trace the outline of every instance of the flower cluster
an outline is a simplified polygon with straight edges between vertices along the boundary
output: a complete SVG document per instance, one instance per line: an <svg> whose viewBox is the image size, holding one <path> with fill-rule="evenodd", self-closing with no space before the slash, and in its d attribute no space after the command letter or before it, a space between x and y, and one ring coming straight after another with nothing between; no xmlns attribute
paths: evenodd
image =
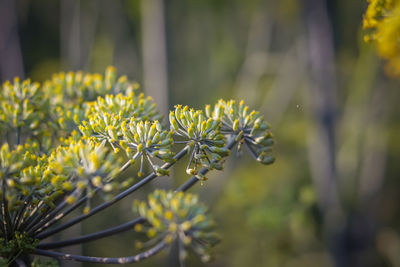
<svg viewBox="0 0 400 267"><path fill-rule="evenodd" d="M383 58L387 60L386 70L389 75L396 76L400 76L400 45L398 41L400 26L400 3L396 0L370 0L369 5L365 14L363 22L363 27L366 31L364 38L366 42L373 41L376 43L378 54Z"/></svg>
<svg viewBox="0 0 400 267"><path fill-rule="evenodd" d="M107 141L115 149L117 142L123 135L121 127L122 123L127 123L137 121L149 120L154 121L161 118L156 106L151 97L144 97L143 93L137 96L132 92L126 95L121 94L113 95L106 95L104 98L99 96L96 102L87 102L87 106L86 114L82 123L79 127L80 131L86 136L95 136L100 142Z"/></svg>
<svg viewBox="0 0 400 267"><path fill-rule="evenodd" d="M47 80L41 86L39 83L28 80L22 81L18 78L14 79L13 83L7 81L2 86L2 93L0 96L0 134L8 137L5 141L11 144L16 144L23 143L26 139L31 138L42 139L51 137L67 137L71 131L76 130L81 121L87 116L89 103L98 97L107 94L115 94L122 92L128 96L138 90L139 86L136 82L129 82L126 76L117 77L115 68L109 66L104 75L84 73L80 71L76 72L63 73L55 74L51 80ZM142 116L148 112L149 116L154 116L155 112L150 110L155 106L149 104L149 99L143 99L143 95L137 98L137 109L142 112ZM47 140L44 142L40 142L41 148L47 151L51 148L52 144Z"/></svg>
<svg viewBox="0 0 400 267"><path fill-rule="evenodd" d="M220 132L220 118L214 119L212 118L206 119L203 113L204 111L191 109L187 106L183 107L181 105L177 105L174 111L171 111L169 117L171 128L175 135L182 137L185 141L180 141L187 145L192 151L190 159L186 170L188 174L195 175L200 179L204 180L206 178L198 171L200 167L205 167L211 169L223 169L220 162L222 158L229 155L229 150L224 147L225 143L225 138Z"/></svg>
<svg viewBox="0 0 400 267"><path fill-rule="evenodd" d="M48 110L48 101L43 93L39 88L39 83L32 83L29 79L21 82L19 78L15 78L13 83L5 82L2 87L2 92L0 95L0 133L4 134L5 133L9 135L9 142L18 144L22 141L20 139L22 134L29 132L31 136L37 136L42 130ZM10 135L15 132L17 135L12 141Z"/></svg>
<svg viewBox="0 0 400 267"><path fill-rule="evenodd" d="M134 262L144 259L160 251L165 245L176 241L179 247L181 261L186 257L186 249L190 248L204 260L208 260L207 248L218 240L211 230L214 224L206 213L206 209L193 194L157 191L150 195L148 203L136 201L135 208L142 217L139 221L146 221L150 224L136 224L135 229L140 232L145 232L157 245L151 249L136 256L121 258L101 258L64 254L46 249L97 239L118 232L127 230L126 225L135 225L130 223L66 241L42 243L43 240L101 211L128 196L158 176L168 175L170 166L189 153L186 172L193 176L178 190L186 190L200 180L205 180L204 174L211 169L222 169L224 158L230 154L230 149L236 144L246 144L258 161L268 164L274 161L270 153L273 142L269 127L258 112L252 111L242 103L219 101L212 110L208 105L205 111L192 109L178 104L169 116L169 131L158 121L162 119L152 98L137 92L138 85L123 76L118 78L114 68L109 67L103 76L99 74L86 74L82 72L59 73L42 85L27 80L22 82L17 79L3 84L0 101L0 264L13 264L24 259L31 253L65 259L74 259L91 262L111 263ZM121 173L137 162L137 176L141 178L148 169L150 174L133 185L133 178L122 179ZM53 226L85 202L83 213L67 222ZM91 201L96 193L102 197L103 202L91 210ZM174 144L185 144L180 152L174 152Z"/></svg>
<svg viewBox="0 0 400 267"><path fill-rule="evenodd" d="M49 158L48 170L52 176L51 183L56 187L68 192L72 192L66 199L68 203L73 203L83 194L90 199L99 190L104 193L106 197L110 197L112 192L130 185L131 181L125 181L121 184L114 179L119 172L119 169L122 163L121 159L116 157L115 153L109 153L108 149L90 139L84 139L77 142L71 141L68 146L59 146L56 151L51 154ZM84 211L89 213L90 207L90 202L88 201Z"/></svg>
<svg viewBox="0 0 400 267"><path fill-rule="evenodd" d="M110 94L113 98L113 94L122 93L129 95L138 90L139 86L136 82L132 82L128 81L126 76L121 76L118 78L114 67L108 67L105 72L104 76L100 74L83 73L83 71L63 73L63 72L53 75L52 79L44 82L42 89L49 100L50 104L50 120L57 136L67 136L73 130L77 129L82 120L86 120L91 111L91 107L96 106L97 102L95 101L98 97Z"/></svg>
<svg viewBox="0 0 400 267"><path fill-rule="evenodd" d="M169 171L154 163L152 159L157 158L165 162L173 162L174 153L170 151L173 143L172 133L164 130L158 121L151 122L147 121L141 121L137 122L132 119L128 125L125 120L121 125L123 139L120 143L121 148L125 151L128 157L133 161L139 158L141 162L138 176L141 177L143 173L143 165L144 159L147 159L153 171L158 175L168 175Z"/></svg>
<svg viewBox="0 0 400 267"><path fill-rule="evenodd" d="M213 109L208 104L206 107L206 116L221 121L222 125L221 128L221 132L229 135L233 135L238 143L238 149L240 150L242 144L245 143L254 157L263 164L270 164L274 162L274 158L271 154L274 141L269 125L265 122L263 117L256 111L250 111L248 106L245 105L243 101L237 102L233 100L227 101L219 100Z"/></svg>
<svg viewBox="0 0 400 267"><path fill-rule="evenodd" d="M105 95L105 97L98 97L96 102L88 102L88 115L91 115L99 113L102 114L108 113L109 114L118 114L121 118L132 119L137 121L146 120L150 120L152 121L161 119L161 116L158 111L156 105L153 100L150 96L145 97L143 93L138 94L137 96L134 92L130 92L126 94L120 93L116 95Z"/></svg>
<svg viewBox="0 0 400 267"><path fill-rule="evenodd" d="M53 206L53 201L58 189L52 186L47 171L46 173L48 159L45 155L39 156L37 143L32 142L19 145L13 151L7 143L3 144L0 150L0 183L1 181L0 195L7 203L10 216L15 216L14 212L24 207L24 212L19 216L27 217L32 210L36 209L35 205L42 201L41 207L49 206Z"/></svg>
<svg viewBox="0 0 400 267"><path fill-rule="evenodd" d="M51 101L53 105L70 106L76 104L81 104L86 101L93 101L99 96L107 94L122 92L132 92L138 89L139 87L138 83L134 82L129 82L126 76L122 76L117 79L116 71L114 67L108 67L105 72L105 75L97 74L83 73L82 71L65 73L63 72L53 75L52 79L44 82L43 86L43 90L47 95L51 96Z"/></svg>
<svg viewBox="0 0 400 267"><path fill-rule="evenodd" d="M204 261L207 261L210 257L206 250L218 241L218 237L212 230L214 226L214 221L206 214L207 208L199 202L197 196L187 193L179 192L175 193L171 191L156 190L148 196L148 202L135 202L134 208L140 215L146 219L150 226L139 224L135 225L136 232L145 232L149 238L153 238L148 243L154 243L163 241L171 245L175 240L178 242L180 259L183 260L186 256L186 248L190 248L194 252ZM136 244L139 248L149 244L143 244L139 242Z"/></svg>

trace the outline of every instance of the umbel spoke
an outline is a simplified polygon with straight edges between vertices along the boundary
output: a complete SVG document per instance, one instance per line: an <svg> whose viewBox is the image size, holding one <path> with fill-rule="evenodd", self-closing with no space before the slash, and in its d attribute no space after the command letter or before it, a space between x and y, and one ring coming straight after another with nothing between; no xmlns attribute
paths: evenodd
<svg viewBox="0 0 400 267"><path fill-rule="evenodd" d="M65 260L72 260L82 262L94 263L111 264L122 264L133 263L141 261L150 257L158 253L163 250L163 248L167 245L165 242L161 242L150 249L139 254L133 256L112 258L106 257L94 257L77 255L57 252L49 251L41 249L35 249L33 253L39 255Z"/></svg>

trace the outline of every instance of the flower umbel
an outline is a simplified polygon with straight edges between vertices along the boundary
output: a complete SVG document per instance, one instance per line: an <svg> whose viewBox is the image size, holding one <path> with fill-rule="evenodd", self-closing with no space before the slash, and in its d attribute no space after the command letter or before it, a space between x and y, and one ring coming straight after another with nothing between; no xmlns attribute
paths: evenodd
<svg viewBox="0 0 400 267"><path fill-rule="evenodd" d="M116 175L119 173L119 168L122 163L121 159L117 157L114 153L109 153L107 148L91 140L85 139L77 142L72 141L68 146L61 146L50 156L48 170L54 175L52 178L52 184L68 192L73 192L67 196L66 201L72 204L83 194L89 197L84 211L89 213L90 207L90 198L99 190L103 193L106 199L110 199L112 192L128 185L126 185L115 180Z"/></svg>
<svg viewBox="0 0 400 267"><path fill-rule="evenodd" d="M186 249L190 249L198 255L203 261L207 261L210 257L206 250L219 241L218 236L213 232L214 224L213 220L208 216L206 207L199 202L197 196L192 194L180 192L175 193L171 191L157 190L148 196L148 202L135 202L134 208L141 216L145 218L150 225L150 228L140 224L135 226L135 230L139 232L145 232L149 238L153 238L148 243L155 243L163 241L170 244L177 240L181 261L185 258L187 254ZM137 245L140 247L144 244L138 243Z"/></svg>
<svg viewBox="0 0 400 267"><path fill-rule="evenodd" d="M265 122L263 116L256 111L250 111L248 106L244 105L244 101L237 102L233 100L227 101L219 100L213 110L209 104L206 108L206 113L207 117L213 118L216 120L220 120L222 124L221 132L225 134L232 135L238 143L238 147L239 151L244 142L257 161L263 164L270 164L274 162L274 158L271 154L274 141L269 125Z"/></svg>
<svg viewBox="0 0 400 267"><path fill-rule="evenodd" d="M140 178L143 173L143 165L145 160L147 160L155 174L162 176L170 174L168 170L162 168L153 161L153 159L158 159L164 162L173 162L174 153L170 150L173 143L172 132L169 132L163 129L162 125L157 121L152 122L146 121L145 122L141 121L137 122L132 119L128 125L124 120L121 125L121 131L123 136L123 140L120 143L121 148L125 151L128 157L133 161L135 161L140 158L140 167L138 175Z"/></svg>
<svg viewBox="0 0 400 267"><path fill-rule="evenodd" d="M185 143L192 151L186 172L191 175L195 175L200 179L204 180L206 178L198 172L200 167L205 167L211 169L222 169L221 159L229 155L229 150L224 147L225 143L225 138L220 132L220 128L221 126L219 118L216 119L212 118L207 119L202 112L204 111L191 109L187 106L183 107L180 105L176 105L175 111L171 111L169 116L170 126L174 133L185 140L176 142Z"/></svg>

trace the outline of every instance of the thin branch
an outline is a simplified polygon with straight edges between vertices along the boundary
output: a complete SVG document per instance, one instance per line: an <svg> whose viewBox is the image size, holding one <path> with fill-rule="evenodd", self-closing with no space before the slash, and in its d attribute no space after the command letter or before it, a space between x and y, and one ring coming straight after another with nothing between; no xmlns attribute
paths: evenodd
<svg viewBox="0 0 400 267"><path fill-rule="evenodd" d="M257 160L258 156L257 154L251 146L248 140L245 140L245 143L249 151L253 158Z"/></svg>
<svg viewBox="0 0 400 267"><path fill-rule="evenodd" d="M34 225L32 224L33 220L35 223L41 216L45 215L47 211L46 209L46 212L39 212L44 208L45 202L42 200L34 207L31 205L28 206L28 211L26 212L30 214L27 216L23 216L19 226L20 231L24 233L25 229L29 229L28 226L30 225Z"/></svg>
<svg viewBox="0 0 400 267"><path fill-rule="evenodd" d="M21 218L23 215L27 207L28 207L29 201L30 196L25 196L23 200L22 199L23 203L19 210L16 214L14 219L13 224L17 230L18 228Z"/></svg>
<svg viewBox="0 0 400 267"><path fill-rule="evenodd" d="M125 257L110 258L106 257L95 257L76 255L50 251L39 249L35 249L34 254L65 260L72 260L82 262L94 263L107 264L122 264L133 263L141 261L150 257L160 252L163 248L167 246L166 242L161 242L149 250L133 256Z"/></svg>
<svg viewBox="0 0 400 267"><path fill-rule="evenodd" d="M71 239L59 241L40 244L36 247L39 249L52 249L69 246L79 244L96 240L133 229L136 224L144 223L146 221L143 217L139 217L127 223L105 230L90 234Z"/></svg>
<svg viewBox="0 0 400 267"><path fill-rule="evenodd" d="M132 160L128 160L122 167L121 166L120 173L124 171L130 166L131 166L132 162Z"/></svg>
<svg viewBox="0 0 400 267"><path fill-rule="evenodd" d="M61 203L44 218L38 223L33 226L29 226L28 225L28 229L31 227L33 228L28 231L29 234L33 233L37 230L43 226L48 222L57 216L57 212L58 213L64 209L68 204L68 202L64 199ZM76 189L69 195L72 196L78 194L78 199L79 197L79 193L80 189Z"/></svg>
<svg viewBox="0 0 400 267"><path fill-rule="evenodd" d="M189 189L200 180L195 176L193 176L183 184L176 189L175 192L183 191L187 191ZM230 150L234 147L237 142L236 143L235 138L233 138L227 143L226 148ZM199 172L200 174L204 175L210 170L207 168L202 168ZM218 161L214 160L212 162L214 163Z"/></svg>
<svg viewBox="0 0 400 267"><path fill-rule="evenodd" d="M59 214L56 216L50 221L37 230L35 234L41 233L43 231L51 226L55 223L62 219L64 217L77 208L88 198L86 196L82 198L75 203L64 211L64 212ZM97 191L98 189L96 188L95 190Z"/></svg>

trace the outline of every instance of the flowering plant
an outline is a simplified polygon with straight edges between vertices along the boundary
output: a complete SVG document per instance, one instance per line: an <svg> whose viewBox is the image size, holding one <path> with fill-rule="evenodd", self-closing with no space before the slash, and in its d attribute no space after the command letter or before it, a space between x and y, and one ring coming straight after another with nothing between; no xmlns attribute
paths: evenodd
<svg viewBox="0 0 400 267"><path fill-rule="evenodd" d="M74 260L84 262L124 264L141 261L174 244L178 245L179 256L182 266L189 249L205 261L209 259L208 248L217 242L217 236L213 231L214 223L208 214L205 206L199 203L197 196L185 192L200 180L204 182L206 173L213 169L222 170L224 158L230 155L230 150L237 145L239 150L244 143L252 155L262 164L270 164L274 161L271 151L273 141L269 126L258 112L249 110L243 103L219 101L213 108L209 106L203 111L177 105L169 116L169 125L162 125L160 115L153 100L139 92L138 83L128 81L125 76L117 77L114 67L108 67L104 75L79 72L59 73L41 85L28 80L3 83L0 98L0 136L2 144L0 150L0 264L7 266L40 266L40 262L32 256L40 255L63 260ZM173 191L157 190L149 195L148 202L135 201L134 210L138 217L127 223L104 230L70 239L48 242L44 240L98 213L123 199L157 177L169 175L169 168L188 154L187 173L193 177ZM114 258L64 254L53 249L95 240L130 230L147 233L149 242L134 242L143 251L136 255ZM135 178L124 178L121 174L131 168L137 170ZM91 199L98 194L104 202L92 208ZM81 214L69 220L64 220L73 210L81 210Z"/></svg>
<svg viewBox="0 0 400 267"><path fill-rule="evenodd" d="M388 74L392 76L400 76L400 46L398 41L400 26L400 2L397 0L368 0L369 4L364 16L363 23L363 28L367 31L363 39L368 42L373 41L376 45L379 56L388 61L387 62L385 69Z"/></svg>

